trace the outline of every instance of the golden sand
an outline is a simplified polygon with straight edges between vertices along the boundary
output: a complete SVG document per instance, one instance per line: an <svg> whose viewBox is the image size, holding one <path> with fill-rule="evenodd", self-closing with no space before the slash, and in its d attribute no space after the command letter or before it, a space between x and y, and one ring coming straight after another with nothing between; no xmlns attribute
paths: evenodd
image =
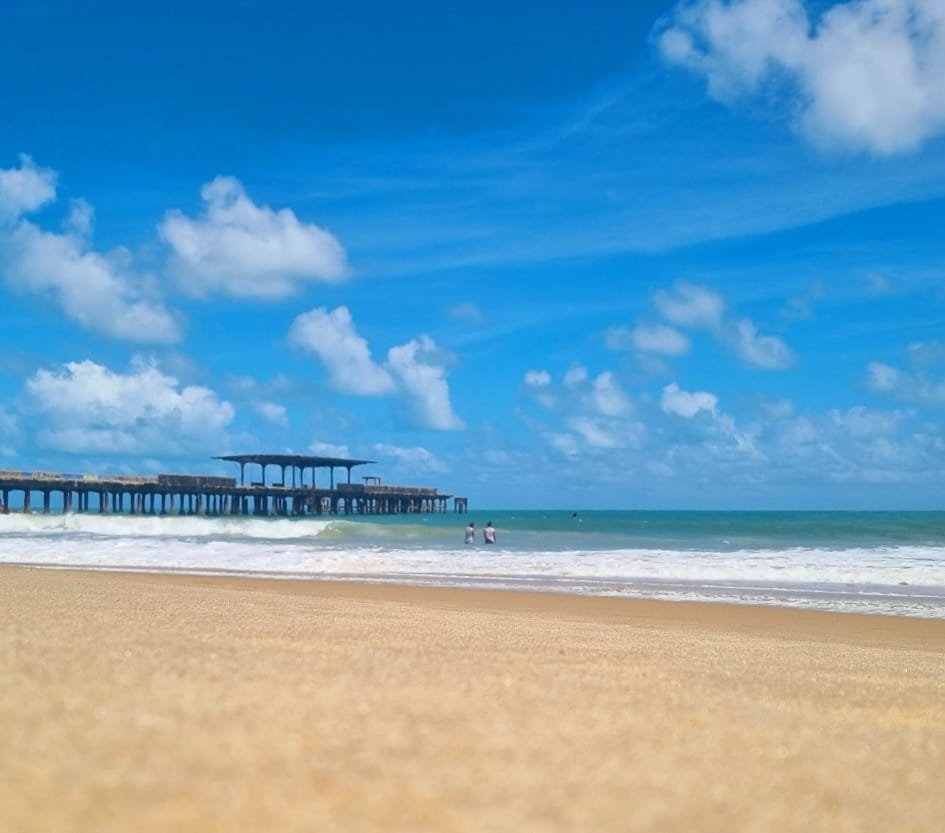
<svg viewBox="0 0 945 833"><path fill-rule="evenodd" d="M71 831L530 831L941 831L945 825L945 621L838 615L776 609L314 582L204 578L0 568L0 831Z"/></svg>

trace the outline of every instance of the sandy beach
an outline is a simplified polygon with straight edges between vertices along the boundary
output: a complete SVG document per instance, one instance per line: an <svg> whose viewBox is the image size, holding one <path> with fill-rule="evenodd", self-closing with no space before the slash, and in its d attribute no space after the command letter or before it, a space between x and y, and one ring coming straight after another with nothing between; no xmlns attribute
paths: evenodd
<svg viewBox="0 0 945 833"><path fill-rule="evenodd" d="M298 581L59 571L0 567L0 831L558 831L939 831L945 816L945 621L582 597Z"/></svg>

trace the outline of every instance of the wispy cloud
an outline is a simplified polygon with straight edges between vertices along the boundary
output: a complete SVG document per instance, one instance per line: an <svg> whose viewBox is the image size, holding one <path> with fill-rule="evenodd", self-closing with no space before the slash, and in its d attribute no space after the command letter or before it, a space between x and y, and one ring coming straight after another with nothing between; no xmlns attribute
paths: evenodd
<svg viewBox="0 0 945 833"><path fill-rule="evenodd" d="M868 388L876 393L888 396L894 399L928 406L939 407L945 406L945 379L938 380L931 378L923 371L902 369L882 362L872 362L868 365L866 383Z"/></svg>

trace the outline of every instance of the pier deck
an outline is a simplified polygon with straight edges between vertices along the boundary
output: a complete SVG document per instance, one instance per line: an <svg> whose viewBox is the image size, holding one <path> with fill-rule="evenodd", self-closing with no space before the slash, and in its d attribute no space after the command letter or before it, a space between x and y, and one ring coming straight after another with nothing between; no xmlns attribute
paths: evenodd
<svg viewBox="0 0 945 833"><path fill-rule="evenodd" d="M16 511L125 513L135 515L209 515L282 516L422 513L446 512L451 498L456 512L466 512L466 499L439 492L436 488L383 485L375 477L363 484L342 483L324 488L313 484L283 485L263 482L237 483L236 478L194 475L162 474L151 476L130 476L0 471L0 499L3 512ZM34 504L35 493L41 500Z"/></svg>

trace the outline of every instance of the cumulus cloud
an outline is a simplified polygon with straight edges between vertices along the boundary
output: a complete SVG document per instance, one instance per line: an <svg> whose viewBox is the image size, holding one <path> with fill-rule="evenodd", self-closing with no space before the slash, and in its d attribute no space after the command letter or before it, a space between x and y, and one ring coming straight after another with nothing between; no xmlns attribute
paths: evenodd
<svg viewBox="0 0 945 833"><path fill-rule="evenodd" d="M793 362L793 353L782 340L774 336L762 336L758 334L756 326L746 318L732 322L728 328L728 338L738 356L748 364L767 369L782 369L790 366Z"/></svg>
<svg viewBox="0 0 945 833"><path fill-rule="evenodd" d="M330 312L325 308L317 308L298 316L291 325L288 336L290 343L316 356L326 368L333 383L338 390L357 395L377 396L391 394L394 390L394 381L386 369L374 362L367 341L357 333L349 310L343 306Z"/></svg>
<svg viewBox="0 0 945 833"><path fill-rule="evenodd" d="M631 408L630 400L615 379L612 372L606 371L599 375L592 384L591 396L596 410L604 416L620 416L629 412Z"/></svg>
<svg viewBox="0 0 945 833"><path fill-rule="evenodd" d="M793 364L794 354L779 337L759 334L756 325L747 318L733 318L726 316L726 304L721 294L707 288L686 282L678 282L670 289L654 293L653 302L662 317L677 327L706 330L736 353L746 364L765 369L783 369ZM662 346L664 355L670 355L669 348L688 350L688 338L671 327L656 326L646 331L646 343L651 347Z"/></svg>
<svg viewBox="0 0 945 833"><path fill-rule="evenodd" d="M559 453L572 458L582 450L609 449L622 449L639 446L645 433L644 427L634 416L634 404L611 371L604 371L592 379L583 365L572 365L564 375L560 385L552 386L550 375L543 371L548 377L544 384L527 386L526 390L549 414L550 419L559 419L566 432L554 431L535 425L532 430Z"/></svg>
<svg viewBox="0 0 945 833"><path fill-rule="evenodd" d="M697 0L681 3L665 22L658 39L663 58L705 76L710 97L731 104L746 96L769 95L791 103L791 118L798 131L818 146L890 154L911 150L945 130L945 8L939 0L863 0L836 3L811 17L801 0Z"/></svg>
<svg viewBox="0 0 945 833"><path fill-rule="evenodd" d="M435 343L426 335L402 345L389 348L386 366L401 390L405 392L409 403L422 424L438 430L454 430L463 428L465 423L456 416L452 408L448 384L445 378L445 368L437 362L437 349Z"/></svg>
<svg viewBox="0 0 945 833"><path fill-rule="evenodd" d="M44 231L27 221L21 221L10 233L0 236L0 264L11 288L53 297L67 315L85 328L119 340L147 343L173 343L181 337L179 324L162 303L141 297L137 291L143 280L129 264L127 253L120 249L104 255L89 249L86 236L73 231L55 233Z"/></svg>
<svg viewBox="0 0 945 833"><path fill-rule="evenodd" d="M54 172L38 167L28 155L21 154L19 158L19 167L8 169L0 169L0 223L18 220L21 215L34 211L43 205L55 199L56 191L56 178Z"/></svg>
<svg viewBox="0 0 945 833"><path fill-rule="evenodd" d="M42 448L73 453L148 453L165 455L187 450L204 449L210 444L220 444L224 433L234 417L234 408L208 388L196 386L181 386L176 378L164 374L154 362L136 357L128 373L120 373L88 360L68 363L55 370L39 370L26 381L25 390L32 422L36 424L36 440Z"/></svg>
<svg viewBox="0 0 945 833"><path fill-rule="evenodd" d="M399 395L404 398L417 421L423 426L440 430L454 430L464 427L464 422L453 412L442 353L431 338L425 335L389 349L383 366L373 360L367 341L358 334L349 311L346 307L339 307L330 312L325 308L314 309L297 317L290 328L288 336L290 343L316 356L327 369L332 382L339 390L357 395L384 396Z"/></svg>
<svg viewBox="0 0 945 833"><path fill-rule="evenodd" d="M160 236L171 247L170 271L178 277L182 290L196 297L218 294L260 299L279 299L292 295L305 281L336 282L345 278L349 271L343 246L332 234L316 225L300 221L291 209L276 210L253 202L236 178L220 176L202 187L201 196L205 204L203 215L191 219L178 210L168 212L159 227Z"/></svg>
<svg viewBox="0 0 945 833"><path fill-rule="evenodd" d="M613 350L631 349L642 353L649 353L669 357L685 355L690 351L690 339L676 328L661 324L642 324L631 329L622 327L613 328L606 334L606 344Z"/></svg>
<svg viewBox="0 0 945 833"><path fill-rule="evenodd" d="M718 400L714 394L707 392L689 392L682 390L675 382L664 387L661 398L661 406L664 412L677 415L687 419L691 419L701 412L715 413Z"/></svg>
<svg viewBox="0 0 945 833"><path fill-rule="evenodd" d="M680 326L694 328L716 328L721 323L725 309L725 302L720 294L709 289L680 280L669 291L661 290L653 294L653 302L663 317L671 323Z"/></svg>
<svg viewBox="0 0 945 833"><path fill-rule="evenodd" d="M0 171L0 212L6 210L13 224L0 225L0 270L11 289L51 297L68 316L84 327L115 339L145 343L172 343L180 338L180 325L163 304L149 296L150 277L135 270L130 253L121 247L104 254L92 249L90 241L94 217L92 207L83 200L74 201L62 231L47 231L20 215L56 198L53 173L35 167L27 157L22 157L20 168Z"/></svg>

